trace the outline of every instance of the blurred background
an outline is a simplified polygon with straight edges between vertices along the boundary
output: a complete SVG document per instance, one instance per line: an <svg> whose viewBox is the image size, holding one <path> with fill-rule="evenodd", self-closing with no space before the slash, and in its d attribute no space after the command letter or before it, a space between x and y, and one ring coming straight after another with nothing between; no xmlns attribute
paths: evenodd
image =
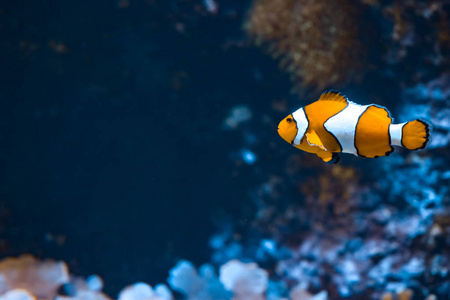
<svg viewBox="0 0 450 300"><path fill-rule="evenodd" d="M379 299L403 292L413 299L435 296L439 299L450 299L449 151L450 131L450 3L444 0L418 1L341 0L337 1L289 0L207 0L19 1L0 2L0 101L0 253L3 258L29 253L41 260L48 258L65 261L71 273L83 278L96 273L104 280L104 293L115 298L123 287L141 280L152 285L166 281L170 271L182 258L198 266L209 262L215 271L232 259L258 263L258 270L266 272L263 290L250 291L258 297L303 299L324 291L330 299ZM399 149L390 156L371 160L342 154L340 165L326 165L315 156L298 151L281 140L276 131L279 121L293 111L318 99L323 89L336 88L356 103L386 105L398 123L421 117L433 123L433 138L427 150L412 152ZM168 280L175 298L220 299L224 288L238 296L237 287L221 281L222 286L199 295ZM202 277L203 287L211 282Z"/></svg>

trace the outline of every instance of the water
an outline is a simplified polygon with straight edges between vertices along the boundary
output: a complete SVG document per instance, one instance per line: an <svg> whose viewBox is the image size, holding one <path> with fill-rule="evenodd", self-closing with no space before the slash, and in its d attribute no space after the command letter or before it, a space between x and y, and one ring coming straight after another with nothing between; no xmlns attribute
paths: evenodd
<svg viewBox="0 0 450 300"><path fill-rule="evenodd" d="M66 261L71 274L84 277L97 273L104 281L104 292L115 298L126 285L140 281L153 285L167 282L169 271L183 258L197 266L211 262L217 274L207 277L202 296L217 293L230 297L218 281L220 266L232 259L258 263L258 270L269 273L268 294L281 296L300 295L359 298L367 292L376 300L384 293L411 289L418 300L435 293L443 299L449 292L447 249L449 244L448 218L449 190L449 69L448 18L442 13L449 8L445 1L399 3L401 19L396 19L393 4L337 1L334 8L321 1L272 1L276 8L301 3L285 12L304 16L300 25L291 20L291 29L311 21L312 26L284 38L280 19L275 22L276 39L263 34L270 24L264 17L264 1L254 2L262 7L253 30L242 28L252 10L251 1L144 1L127 0L64 3L56 1L17 1L0 4L0 35L2 64L0 98L0 155L1 167L0 252L2 258L28 253L40 258L50 258ZM423 116L433 123L435 136L429 149L415 153L399 149L389 157L370 160L342 154L339 166L324 165L317 157L297 151L284 142L276 133L278 122L289 113L316 100L324 88L338 88L353 101L363 104L374 103L387 106L398 123ZM312 64L294 62L297 53L315 60ZM322 51L335 59L330 62L319 55ZM357 52L349 57L345 54L348 47ZM356 239L359 243L355 249L347 245ZM303 42L307 50L293 51ZM284 40L289 48L280 48Z"/></svg>

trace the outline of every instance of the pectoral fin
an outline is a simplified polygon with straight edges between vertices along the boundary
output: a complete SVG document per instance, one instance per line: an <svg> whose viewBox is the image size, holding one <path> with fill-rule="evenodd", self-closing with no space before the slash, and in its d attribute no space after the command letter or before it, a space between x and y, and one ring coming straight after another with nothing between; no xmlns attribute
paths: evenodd
<svg viewBox="0 0 450 300"><path fill-rule="evenodd" d="M324 146L322 142L317 134L314 130L312 130L308 132L307 131L306 136L307 140L309 144L309 145L314 146L320 147L321 149L326 151L327 150Z"/></svg>
<svg viewBox="0 0 450 300"><path fill-rule="evenodd" d="M339 155L337 153L333 153L325 151L321 151L317 153L316 153L318 157L322 159L325 162L329 164L336 164L340 159Z"/></svg>

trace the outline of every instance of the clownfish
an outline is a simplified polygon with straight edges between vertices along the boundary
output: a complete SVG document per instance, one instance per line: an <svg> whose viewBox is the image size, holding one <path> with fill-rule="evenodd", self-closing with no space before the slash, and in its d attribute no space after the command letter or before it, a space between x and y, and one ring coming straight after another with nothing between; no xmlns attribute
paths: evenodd
<svg viewBox="0 0 450 300"><path fill-rule="evenodd" d="M388 110L384 107L376 105L360 105L349 100L337 91L331 90L323 93L317 101L297 110L285 118L279 123L278 132L283 139L297 148L310 153L314 153L326 163L336 163L340 160L338 153L350 153L360 157L373 158L390 155L394 150L393 146L401 146L411 150L424 149L429 141L430 133L430 124L420 119L399 124L392 124L393 120Z"/></svg>

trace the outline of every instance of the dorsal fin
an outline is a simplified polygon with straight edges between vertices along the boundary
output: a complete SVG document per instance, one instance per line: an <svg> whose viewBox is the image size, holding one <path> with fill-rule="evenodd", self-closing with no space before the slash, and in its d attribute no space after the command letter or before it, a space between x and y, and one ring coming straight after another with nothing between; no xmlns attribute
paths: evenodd
<svg viewBox="0 0 450 300"><path fill-rule="evenodd" d="M347 97L343 95L339 92L335 90L328 90L324 92L323 92L320 97L318 101L330 101L343 102L347 103L348 101Z"/></svg>

